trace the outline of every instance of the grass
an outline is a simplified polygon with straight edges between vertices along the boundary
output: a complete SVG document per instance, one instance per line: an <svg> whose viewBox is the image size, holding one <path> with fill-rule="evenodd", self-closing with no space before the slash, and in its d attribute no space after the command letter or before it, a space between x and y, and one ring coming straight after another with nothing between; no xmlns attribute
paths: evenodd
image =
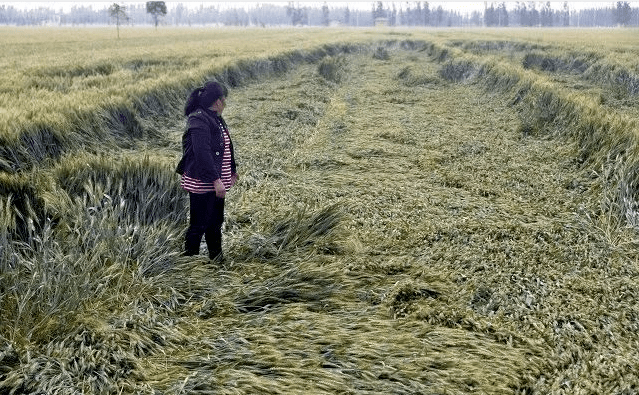
<svg viewBox="0 0 639 395"><path fill-rule="evenodd" d="M542 53L554 62L593 31L560 40L542 30L476 32L445 30L347 30L338 42L334 30L267 30L253 42L239 37L244 31L179 30L162 32L131 28L129 40L112 41L103 29L71 41L69 31L54 29L44 40L9 28L5 37L13 54L27 56L39 79L82 88L31 120L20 115L13 130L17 143L4 147L0 192L0 392L115 393L570 393L636 393L637 325L636 144L632 105L614 110L601 95L613 95L610 80L589 78L588 71L604 63L613 69L636 70L629 57L614 57L615 49L633 50L618 30L596 35L603 44L595 56L582 52L592 63L582 73L522 63ZM187 88L214 74L232 86L226 115L237 149L241 179L228 198L224 249L229 262L221 267L180 255L188 202L173 170L180 154L181 108ZM88 97L87 85L100 69L119 74L137 58L137 69L154 68L150 90L119 82L102 98L85 102L90 115L64 117L77 96ZM78 68L56 50L99 53ZM180 45L210 48L196 62ZM617 100L634 101L631 90L616 90ZM15 71L23 67L12 57L1 60ZM180 59L194 67L185 71L170 59ZM213 31L216 46L206 45Z"/></svg>

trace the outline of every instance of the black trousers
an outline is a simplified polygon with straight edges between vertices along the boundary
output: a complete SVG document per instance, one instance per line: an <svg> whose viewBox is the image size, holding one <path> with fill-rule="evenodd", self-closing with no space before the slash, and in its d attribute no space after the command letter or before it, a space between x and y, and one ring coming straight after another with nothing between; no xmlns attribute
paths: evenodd
<svg viewBox="0 0 639 395"><path fill-rule="evenodd" d="M185 255L195 255L199 254L201 240L204 235L208 249L210 258L213 259L222 253L222 226L224 219L224 207L225 199L217 197L214 191L210 193L200 194L190 193L190 223L186 233L185 242Z"/></svg>

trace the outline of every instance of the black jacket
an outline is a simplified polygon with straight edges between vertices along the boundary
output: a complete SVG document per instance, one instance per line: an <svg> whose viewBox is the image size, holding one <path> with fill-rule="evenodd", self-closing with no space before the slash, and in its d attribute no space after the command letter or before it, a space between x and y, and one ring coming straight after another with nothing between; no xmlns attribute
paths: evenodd
<svg viewBox="0 0 639 395"><path fill-rule="evenodd" d="M177 167L176 172L199 180L203 182L212 183L221 177L222 160L224 149L224 143L222 127L228 128L222 117L212 110L200 108L188 116L186 129L182 137L183 156ZM230 145L231 153L231 171L236 174L236 164L232 141Z"/></svg>

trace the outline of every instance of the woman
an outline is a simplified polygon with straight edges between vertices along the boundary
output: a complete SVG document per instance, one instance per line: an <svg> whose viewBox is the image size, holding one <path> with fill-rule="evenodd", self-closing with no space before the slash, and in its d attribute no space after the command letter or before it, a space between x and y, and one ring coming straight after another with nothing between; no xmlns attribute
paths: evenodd
<svg viewBox="0 0 639 395"><path fill-rule="evenodd" d="M224 218L224 205L226 192L236 183L238 177L233 147L226 123L221 116L225 106L225 102L228 91L225 86L217 82L208 82L202 87L195 89L187 100L184 113L188 117L186 130L183 136L183 156L176 171L181 175L181 187L189 192L190 204L190 220L185 239L185 256L191 256L199 254L201 240L204 235L210 260L222 262L222 226Z"/></svg>

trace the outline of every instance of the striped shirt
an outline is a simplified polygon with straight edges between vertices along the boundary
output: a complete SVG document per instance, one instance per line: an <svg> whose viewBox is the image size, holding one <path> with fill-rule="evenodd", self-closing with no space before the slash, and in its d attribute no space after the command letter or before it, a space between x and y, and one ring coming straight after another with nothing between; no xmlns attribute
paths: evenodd
<svg viewBox="0 0 639 395"><path fill-rule="evenodd" d="M231 187L232 180L231 159L230 138L228 130L220 123L220 127L222 131L224 146L222 161L222 170L220 178L227 192ZM181 182L180 184L182 188L191 193L199 194L215 192L214 183L204 182L198 179L190 177L184 173L181 178Z"/></svg>
<svg viewBox="0 0 639 395"><path fill-rule="evenodd" d="M191 193L200 194L212 192L215 192L214 184L212 183L203 182L198 179L193 178L189 177L184 173L181 178L181 187L185 190Z"/></svg>
<svg viewBox="0 0 639 395"><path fill-rule="evenodd" d="M224 147L222 162L221 179L227 191L231 188L232 179L231 160L230 138L228 130L222 126L223 133Z"/></svg>

